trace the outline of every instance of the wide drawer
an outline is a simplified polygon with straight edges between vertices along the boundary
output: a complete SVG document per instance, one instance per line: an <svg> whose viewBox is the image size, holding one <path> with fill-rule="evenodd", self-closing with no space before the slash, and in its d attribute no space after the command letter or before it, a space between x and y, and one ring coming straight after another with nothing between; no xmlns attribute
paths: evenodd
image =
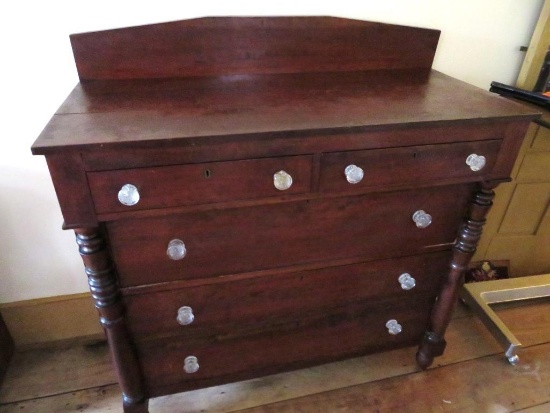
<svg viewBox="0 0 550 413"><path fill-rule="evenodd" d="M271 275L176 289L171 284L163 291L148 292L146 287L137 294L125 292L124 301L126 306L128 326L135 340L149 340L171 335L190 334L203 336L248 334L252 331L261 331L306 317L316 317L330 312L333 307L367 300L374 301L387 297L406 299L414 295L428 293L435 296L442 276L447 273L450 260L449 251L389 260L384 260L305 271Z"/></svg>
<svg viewBox="0 0 550 413"><path fill-rule="evenodd" d="M97 214L101 213L199 204L277 196L277 195L309 192L311 184L311 156L306 156L285 157L208 163L96 172L89 172L87 175L92 196ZM130 206L122 204L118 198L119 191L126 184L134 185L140 195L136 204ZM283 170L292 177L292 183L289 189L279 190L274 185L274 174Z"/></svg>
<svg viewBox="0 0 550 413"><path fill-rule="evenodd" d="M359 191L365 188L390 185L400 185L430 183L452 179L469 180L479 180L490 172L496 160L501 143L500 139L484 141L404 147L385 149L331 153L323 155L321 163L320 192L336 192ZM352 165L362 168L364 176L359 182L351 183L347 179L346 168ZM484 166L479 170L474 171L466 162L470 155L484 156L485 160Z"/></svg>
<svg viewBox="0 0 550 413"><path fill-rule="evenodd" d="M428 251L427 247L453 242L472 190L472 185L459 185L407 191L383 193L255 206L214 211L204 211L139 219L117 220L107 224L112 252L118 272L120 285L124 287L177 280L208 277L360 256L364 261ZM425 228L418 228L412 218L415 212L423 210L432 216L432 224ZM174 260L166 254L172 239L186 249L182 259Z"/></svg>
<svg viewBox="0 0 550 413"><path fill-rule="evenodd" d="M154 396L256 377L274 373L336 360L419 343L427 326L433 299L430 295L406 300L393 300L374 307L353 303L328 314L324 318L297 325L290 325L285 329L278 329L246 337L213 339L209 342L194 341L192 335L182 340L177 338L147 342L140 342L136 344L148 394ZM401 327L401 333L390 334L387 323L394 319ZM192 371L199 367L194 373L184 371Z"/></svg>

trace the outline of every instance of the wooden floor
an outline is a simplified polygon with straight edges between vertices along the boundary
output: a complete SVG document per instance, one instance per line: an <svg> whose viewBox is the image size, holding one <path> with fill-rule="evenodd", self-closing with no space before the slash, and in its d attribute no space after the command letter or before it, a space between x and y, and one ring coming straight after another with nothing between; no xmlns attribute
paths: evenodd
<svg viewBox="0 0 550 413"><path fill-rule="evenodd" d="M281 413L324 412L328 413L383 412L428 413L432 412L503 413L509 412L550 413L550 302L546 300L501 308L497 312L525 346L520 352L521 362L513 367L505 360L501 349L479 321L467 310L459 306L447 334L448 345L446 354L438 359L433 367L424 372L418 371L414 361L415 348L409 348L254 380L153 399L150 403L150 413L178 412L209 413L234 412L261 413L274 412ZM43 413L76 412L122 412L120 392L110 367L106 344L101 342L67 345L48 350L36 349L17 353L10 366L0 394L0 413L29 412Z"/></svg>

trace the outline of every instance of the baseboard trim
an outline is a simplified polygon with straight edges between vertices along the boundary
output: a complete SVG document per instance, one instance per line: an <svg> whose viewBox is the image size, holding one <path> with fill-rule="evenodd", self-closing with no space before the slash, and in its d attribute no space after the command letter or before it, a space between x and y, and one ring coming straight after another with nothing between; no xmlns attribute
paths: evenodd
<svg viewBox="0 0 550 413"><path fill-rule="evenodd" d="M83 339L87 340L104 337L90 293L82 293L8 303L0 305L0 310L17 349L21 349L47 346L54 343Z"/></svg>

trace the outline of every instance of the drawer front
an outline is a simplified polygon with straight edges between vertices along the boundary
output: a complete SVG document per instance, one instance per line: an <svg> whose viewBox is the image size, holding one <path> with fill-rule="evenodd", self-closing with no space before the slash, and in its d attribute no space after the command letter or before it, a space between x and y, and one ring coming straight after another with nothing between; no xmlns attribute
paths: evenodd
<svg viewBox="0 0 550 413"><path fill-rule="evenodd" d="M471 185L460 185L399 192L379 193L339 198L323 199L211 211L205 211L136 220L118 220L107 224L112 252L117 268L120 283L122 287L186 279L209 277L353 257L369 260L428 251L425 247L453 242L472 189ZM418 228L412 218L413 214L422 209L432 216L432 224L425 228ZM170 259L167 252L172 239L185 245L185 255Z"/></svg>
<svg viewBox="0 0 550 413"><path fill-rule="evenodd" d="M276 196L286 194L309 193L311 184L311 156L296 156L286 157L172 166L111 171L91 172L87 174L91 192L97 213L102 213L201 204ZM122 187L128 184L133 185L139 193L139 199L136 204L130 206L124 205L119 201L118 194ZM292 176L292 183L289 189L279 190L274 185L274 174L282 170Z"/></svg>
<svg viewBox="0 0 550 413"><path fill-rule="evenodd" d="M386 149L332 153L323 156L321 165L320 188L321 192L336 192L359 191L366 188L388 185L399 185L429 183L449 179L478 180L482 177L489 174L495 162L501 143L500 139L488 141L416 146ZM355 165L363 170L363 177L359 182L349 183L346 174L346 168L351 165ZM474 171L465 162L471 154L485 156L485 165L478 171Z"/></svg>
<svg viewBox="0 0 550 413"><path fill-rule="evenodd" d="M373 307L351 304L320 319L288 327L245 337L230 338L218 337L208 342L194 341L192 336L182 339L162 340L136 343L147 390L154 396L169 392L186 390L256 377L336 360L419 343L427 326L430 310L433 303L433 297L417 297L411 300L395 300ZM390 334L386 323L393 319L402 327L399 334ZM188 371L198 370L193 373L184 371L186 364Z"/></svg>
<svg viewBox="0 0 550 413"><path fill-rule="evenodd" d="M173 289L150 293L146 291L124 297L128 324L135 340L154 339L170 335L189 334L204 336L215 334L222 335L232 335L236 332L265 330L303 317L317 317L321 314L329 313L331 308L368 300L374 301L384 297L390 297L406 299L417 294L435 294L441 276L447 272L450 260L450 252L435 253L390 260L385 260L306 271L257 277L250 279L223 282L187 288Z"/></svg>

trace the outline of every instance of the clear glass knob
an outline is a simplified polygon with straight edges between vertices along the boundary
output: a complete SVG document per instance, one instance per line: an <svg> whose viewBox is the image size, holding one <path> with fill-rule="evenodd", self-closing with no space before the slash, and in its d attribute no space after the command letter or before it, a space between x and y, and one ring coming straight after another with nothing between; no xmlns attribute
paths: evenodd
<svg viewBox="0 0 550 413"><path fill-rule="evenodd" d="M483 169L486 164L486 159L484 156L475 154L470 154L467 158L465 162L470 168L473 171L479 171L479 170Z"/></svg>
<svg viewBox="0 0 550 413"><path fill-rule="evenodd" d="M425 228L429 226L432 222L432 216L428 214L424 211L422 210L418 210L413 214L412 218L418 228Z"/></svg>
<svg viewBox="0 0 550 413"><path fill-rule="evenodd" d="M193 356L189 356L185 358L184 363L184 370L185 372L190 374L195 373L199 370L199 365L197 357Z"/></svg>
<svg viewBox="0 0 550 413"><path fill-rule="evenodd" d="M121 204L128 206L132 206L138 203L140 199L140 195L137 187L131 184L126 184L118 191L118 199Z"/></svg>
<svg viewBox="0 0 550 413"><path fill-rule="evenodd" d="M345 171L346 178L348 182L352 184L356 184L360 182L363 178L364 177L364 173L363 169L353 164L346 167L344 173Z"/></svg>
<svg viewBox="0 0 550 413"><path fill-rule="evenodd" d="M168 257L173 260L179 260L183 259L186 255L187 251L184 242L179 239L173 239L168 243L167 252Z"/></svg>
<svg viewBox="0 0 550 413"><path fill-rule="evenodd" d="M398 281L400 283L403 290L409 290L413 289L416 285L416 280L408 273L404 273L399 276Z"/></svg>
<svg viewBox="0 0 550 413"><path fill-rule="evenodd" d="M518 355L514 355L507 357L508 362L512 365L516 365L518 364L520 360Z"/></svg>
<svg viewBox="0 0 550 413"><path fill-rule="evenodd" d="M292 176L283 170L279 171L280 172L275 173L273 177L274 181L274 186L279 190L285 190L289 189L292 185L293 181Z"/></svg>
<svg viewBox="0 0 550 413"><path fill-rule="evenodd" d="M177 322L181 325L187 325L191 324L194 320L194 316L192 308L188 306L184 306L178 309Z"/></svg>
<svg viewBox="0 0 550 413"><path fill-rule="evenodd" d="M386 326L388 329L388 333L392 335L396 335L402 332L402 326L394 319L390 319L392 320L387 321Z"/></svg>

